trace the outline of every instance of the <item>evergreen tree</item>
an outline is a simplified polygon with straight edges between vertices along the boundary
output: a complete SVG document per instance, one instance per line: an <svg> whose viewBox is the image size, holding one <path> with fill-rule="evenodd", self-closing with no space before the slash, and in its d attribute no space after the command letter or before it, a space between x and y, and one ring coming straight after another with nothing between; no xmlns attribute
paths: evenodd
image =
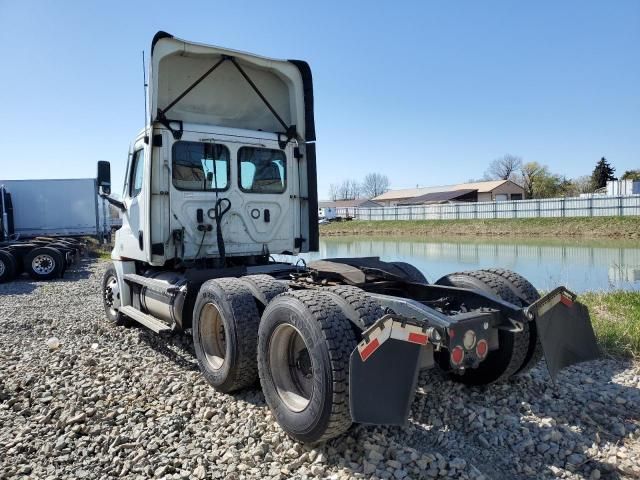
<svg viewBox="0 0 640 480"><path fill-rule="evenodd" d="M605 157L602 157L596 165L594 169L591 177L594 189L605 187L608 180L614 180L615 178L614 174L615 168L610 165L607 161Z"/></svg>

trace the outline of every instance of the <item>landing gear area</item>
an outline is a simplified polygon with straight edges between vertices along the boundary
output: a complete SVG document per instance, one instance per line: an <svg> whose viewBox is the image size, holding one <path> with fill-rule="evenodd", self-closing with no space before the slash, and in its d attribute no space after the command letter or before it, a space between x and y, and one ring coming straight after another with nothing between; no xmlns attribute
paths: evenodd
<svg viewBox="0 0 640 480"><path fill-rule="evenodd" d="M160 332L191 329L198 364L205 379L217 390L230 393L259 383L277 423L293 438L306 443L318 443L343 434L354 423L405 424L420 369L440 368L454 381L474 386L507 381L533 368L545 354L554 379L560 369L571 364L596 358L599 354L587 312L563 286L542 298L531 284L517 273L502 269L482 270L452 273L430 285L422 273L409 264L383 262L376 258L356 259L332 259L313 262L303 269L285 264L262 266L272 274L256 273L232 277L191 280L199 275L173 272L142 272L124 275L124 283L130 291L131 306L123 307L117 268L108 269L103 282L105 311L108 321L122 325L134 320ZM572 336L557 325L567 318L579 342L565 339ZM566 353L567 342L571 343L571 356Z"/></svg>

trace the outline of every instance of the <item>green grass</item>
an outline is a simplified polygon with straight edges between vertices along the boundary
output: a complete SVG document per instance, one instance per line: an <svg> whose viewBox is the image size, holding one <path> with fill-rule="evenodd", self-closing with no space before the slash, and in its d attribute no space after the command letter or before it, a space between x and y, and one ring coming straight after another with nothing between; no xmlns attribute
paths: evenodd
<svg viewBox="0 0 640 480"><path fill-rule="evenodd" d="M83 237L82 240L85 244L90 257L99 258L105 260L111 260L111 251L114 245L108 244L102 244L92 237Z"/></svg>
<svg viewBox="0 0 640 480"><path fill-rule="evenodd" d="M611 292L598 292L586 293L579 295L578 300L583 303L589 308L593 325L600 344L607 354L615 356L640 357L640 292L630 291L615 291Z"/></svg>
<svg viewBox="0 0 640 480"><path fill-rule="evenodd" d="M635 239L640 238L640 217L581 217L579 218L548 218L514 219L464 220L366 221L356 220L331 223L320 227L320 233L324 236L359 235L376 235L463 236L524 236L590 238L620 238Z"/></svg>

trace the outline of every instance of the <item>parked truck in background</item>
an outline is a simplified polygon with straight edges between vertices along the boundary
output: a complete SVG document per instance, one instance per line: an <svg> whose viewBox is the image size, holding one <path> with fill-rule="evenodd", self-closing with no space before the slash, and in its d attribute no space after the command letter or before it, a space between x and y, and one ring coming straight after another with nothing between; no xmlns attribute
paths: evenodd
<svg viewBox="0 0 640 480"><path fill-rule="evenodd" d="M311 262L275 260L273 254L295 254L318 250L318 214L312 77L310 67L304 61L271 59L232 50L188 42L160 31L152 40L148 99L151 107L146 124L130 145L122 199L110 198L110 164L98 163L98 181L106 198L122 212L123 226L116 232L111 265L104 275L102 290L106 318L115 325L135 321L158 333L191 330L198 364L206 380L219 391L231 392L260 382L267 403L281 427L295 439L313 444L342 434L352 423L405 424L420 368L440 368L455 381L477 386L515 378L535 366L544 356L553 379L563 367L599 356L587 309L565 287L557 287L542 297L525 278L504 268L452 273L431 284L415 266L401 262L386 262L376 258L337 258Z"/></svg>
<svg viewBox="0 0 640 480"><path fill-rule="evenodd" d="M110 240L114 224L109 203L99 195L95 178L74 179L0 180L0 282L10 280L25 270L33 279L47 279L62 276L66 267L77 257L81 247L78 237L93 236L101 242Z"/></svg>

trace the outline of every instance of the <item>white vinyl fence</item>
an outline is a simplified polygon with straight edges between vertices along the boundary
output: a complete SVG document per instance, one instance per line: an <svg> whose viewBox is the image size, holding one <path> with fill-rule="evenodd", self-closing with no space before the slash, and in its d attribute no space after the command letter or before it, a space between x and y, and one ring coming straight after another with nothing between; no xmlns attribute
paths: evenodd
<svg viewBox="0 0 640 480"><path fill-rule="evenodd" d="M577 217L614 216L640 216L640 195L629 195L627 196L607 196L584 198L573 197L565 198L469 203L441 204L349 209L337 209L337 215L362 220L434 220L520 218Z"/></svg>

